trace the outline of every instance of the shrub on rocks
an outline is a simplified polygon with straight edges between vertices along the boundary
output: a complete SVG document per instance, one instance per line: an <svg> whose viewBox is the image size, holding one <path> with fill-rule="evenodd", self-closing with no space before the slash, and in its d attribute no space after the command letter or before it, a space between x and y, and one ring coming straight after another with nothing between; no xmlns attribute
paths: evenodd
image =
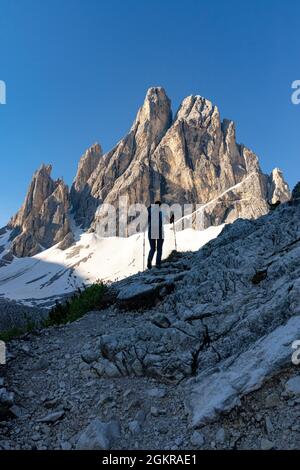
<svg viewBox="0 0 300 470"><path fill-rule="evenodd" d="M77 320L90 311L94 310L101 307L101 303L106 288L102 282L98 282L82 291L80 290L72 297L63 304L57 303L50 313L47 321L46 322L47 326L58 324L65 324Z"/></svg>

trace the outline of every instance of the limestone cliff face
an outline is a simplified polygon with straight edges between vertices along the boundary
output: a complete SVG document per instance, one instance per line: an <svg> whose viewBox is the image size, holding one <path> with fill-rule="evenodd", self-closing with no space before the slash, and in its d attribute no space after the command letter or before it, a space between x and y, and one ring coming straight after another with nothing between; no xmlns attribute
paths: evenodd
<svg viewBox="0 0 300 470"><path fill-rule="evenodd" d="M204 209L204 226L235 221L236 218L256 218L268 212L267 199L285 201L290 198L290 192L280 170L275 170L270 177L262 173L257 157L250 149L237 143L234 123L229 120L221 121L218 108L209 101L199 96L191 96L184 99L173 121L171 121L170 101L162 88L152 88L148 92L144 103L130 132L113 151L105 155L89 179L90 195L88 206L93 206L94 211L104 203L110 203L117 207L120 195L127 195L129 203L136 202L148 204L158 198L167 203L192 204L206 204L212 202ZM95 215L87 210L88 215L83 225L96 227L101 217L101 210Z"/></svg>
<svg viewBox="0 0 300 470"><path fill-rule="evenodd" d="M12 235L12 243L11 250L13 254L20 257L27 256L33 256L43 249L48 248L57 243L62 242L71 231L68 213L69 207L69 193L68 188L62 180L54 181L51 177L51 166L42 165L41 167L34 175L23 205L18 213L9 222L8 227L13 230Z"/></svg>
<svg viewBox="0 0 300 470"><path fill-rule="evenodd" d="M199 96L191 96L184 100L178 112L174 122L162 140L152 157L152 167L158 180L157 197L169 202L177 201L181 204L187 203L204 204L202 216L202 228L232 222L238 218L256 218L268 212L267 200L280 200L284 202L290 198L289 189L280 170L274 170L270 177L263 174L260 168L257 156L249 149L242 145L237 144L235 126L231 120L220 120L220 115L217 107L207 100Z"/></svg>
<svg viewBox="0 0 300 470"><path fill-rule="evenodd" d="M141 202L149 204L155 189L153 185L151 163L151 156L169 127L172 121L171 102L162 88L151 88L148 92L144 103L138 114L128 135L120 141L113 150L104 155L96 169L91 176L88 182L90 190L90 197L82 201L86 218L82 225L88 227L95 217L95 210L103 203L110 203L117 206L120 197L127 196L129 204Z"/></svg>
<svg viewBox="0 0 300 470"><path fill-rule="evenodd" d="M229 188L235 186L251 173L259 173L260 169L257 158L254 154L236 143L234 122L225 120L221 123L218 108L203 98L196 96L186 98L183 102L171 127L154 153L152 159L152 166L159 181L158 190L160 197L168 202L175 201L182 203L205 203L215 198Z"/></svg>
<svg viewBox="0 0 300 470"><path fill-rule="evenodd" d="M272 171L272 172L269 179L269 190L270 202L274 203L279 200L279 201L284 202L290 199L291 196L288 184L285 181L282 173L280 169L276 168Z"/></svg>
<svg viewBox="0 0 300 470"><path fill-rule="evenodd" d="M93 204L94 201L91 195L91 188L89 182L89 178L97 167L103 154L101 146L97 143L88 149L84 155L80 159L76 176L71 189L70 195L72 207L76 217L76 221L81 225L85 225L89 219L88 213L94 213L97 203Z"/></svg>
<svg viewBox="0 0 300 470"><path fill-rule="evenodd" d="M184 99L173 120L170 100L162 87L148 89L145 100L128 134L109 152L103 155L100 144L96 144L89 148L80 160L77 173L70 192L62 180L54 181L51 177L51 167L43 165L34 176L23 206L8 225L13 231L12 253L18 256L30 256L57 243L63 250L73 242L69 213L71 209L78 225L86 229L96 230L103 216L101 209L105 202L118 207L120 197L127 196L128 203L142 203L148 205L158 199L166 203L201 204L202 228L232 222L238 218L256 218L269 212L267 201L286 201L292 196L280 170L275 168L270 176L262 174L257 156L249 149L237 143L234 123L230 120L221 120L218 108L202 96L190 96Z"/></svg>

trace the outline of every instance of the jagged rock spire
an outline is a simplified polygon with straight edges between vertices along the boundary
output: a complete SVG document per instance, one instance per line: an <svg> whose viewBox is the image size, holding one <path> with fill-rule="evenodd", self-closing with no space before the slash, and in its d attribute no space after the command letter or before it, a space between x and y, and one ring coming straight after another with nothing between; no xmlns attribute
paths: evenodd
<svg viewBox="0 0 300 470"><path fill-rule="evenodd" d="M153 87L148 90L143 105L139 110L129 133L116 145L114 149L103 156L87 183L87 187L82 196L76 210L76 220L86 228L92 223L97 208L104 202L116 203L120 196L127 195L130 203L139 202L149 203L151 193L153 189L153 180L151 175L150 164L151 155L172 123L171 103L164 89L159 87Z"/></svg>
<svg viewBox="0 0 300 470"><path fill-rule="evenodd" d="M120 196L127 196L129 204L136 203L149 204L159 197L163 202L185 204L206 204L202 227L232 222L238 218L256 218L268 212L267 200L287 201L290 197L290 191L279 169L275 169L270 176L262 174L257 156L248 148L237 143L235 125L233 121L225 119L221 122L219 109L208 100L198 95L184 98L173 120L170 100L162 87L150 88L129 132L111 151L103 155L99 143L89 148L80 160L77 173L70 194L63 181L53 181L51 177L51 166L43 166L35 173L23 206L9 224L14 230L13 252L19 256L31 255L58 242L64 242L60 245L66 247L65 236L72 240L68 213L70 201L76 221L83 227L95 229L99 220L103 203L109 203L118 207Z"/></svg>
<svg viewBox="0 0 300 470"><path fill-rule="evenodd" d="M88 149L79 161L77 173L72 186L70 194L71 202L73 211L76 215L77 222L80 224L84 222L86 216L82 210L84 204L83 201L90 197L90 191L89 180L92 174L97 167L103 154L102 149L100 144L96 143Z"/></svg>
<svg viewBox="0 0 300 470"><path fill-rule="evenodd" d="M27 256L33 256L43 249L48 248L62 241L71 232L68 214L69 206L69 191L64 181L60 179L55 181L51 177L52 165L42 165L38 171L34 174L27 194L24 203L19 211L11 220L8 225L12 230L12 245L11 250L13 254L20 257Z"/></svg>

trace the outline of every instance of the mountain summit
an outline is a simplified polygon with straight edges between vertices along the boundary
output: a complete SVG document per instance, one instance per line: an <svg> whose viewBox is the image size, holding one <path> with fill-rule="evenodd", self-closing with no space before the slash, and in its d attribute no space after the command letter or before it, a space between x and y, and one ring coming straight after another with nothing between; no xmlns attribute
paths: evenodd
<svg viewBox="0 0 300 470"><path fill-rule="evenodd" d="M270 176L262 173L257 156L248 148L237 143L234 122L225 118L222 122L218 108L202 96L190 96L184 99L176 114L172 117L171 103L162 87L149 88L144 102L128 134L109 152L103 155L100 144L93 145L80 160L77 174L70 191L62 180L53 181L51 177L51 166L43 166L35 173L23 206L8 224L11 234L10 256L14 255L18 257L30 256L61 242L61 248L68 248L73 242L71 213L76 223L86 230L96 228L99 216L97 210L104 203L109 203L117 207L120 196L127 196L129 204L140 203L148 205L158 198L167 203L192 204L205 204L203 228L232 222L238 218L256 218L269 212L267 201L287 201L290 197L290 192L280 170L275 169Z"/></svg>

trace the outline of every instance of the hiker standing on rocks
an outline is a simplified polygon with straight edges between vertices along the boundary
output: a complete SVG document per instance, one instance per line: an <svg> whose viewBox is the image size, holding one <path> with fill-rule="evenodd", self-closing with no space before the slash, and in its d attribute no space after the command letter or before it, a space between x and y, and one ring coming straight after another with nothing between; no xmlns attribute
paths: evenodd
<svg viewBox="0 0 300 470"><path fill-rule="evenodd" d="M163 213L161 209L161 201L157 201L148 208L148 237L150 245L150 250L149 252L147 265L148 269L152 269L152 262L155 252L157 252L156 259L156 267L160 269L161 265L162 254L164 239L164 234L163 221L164 217ZM171 224L173 221L175 216L171 215Z"/></svg>

